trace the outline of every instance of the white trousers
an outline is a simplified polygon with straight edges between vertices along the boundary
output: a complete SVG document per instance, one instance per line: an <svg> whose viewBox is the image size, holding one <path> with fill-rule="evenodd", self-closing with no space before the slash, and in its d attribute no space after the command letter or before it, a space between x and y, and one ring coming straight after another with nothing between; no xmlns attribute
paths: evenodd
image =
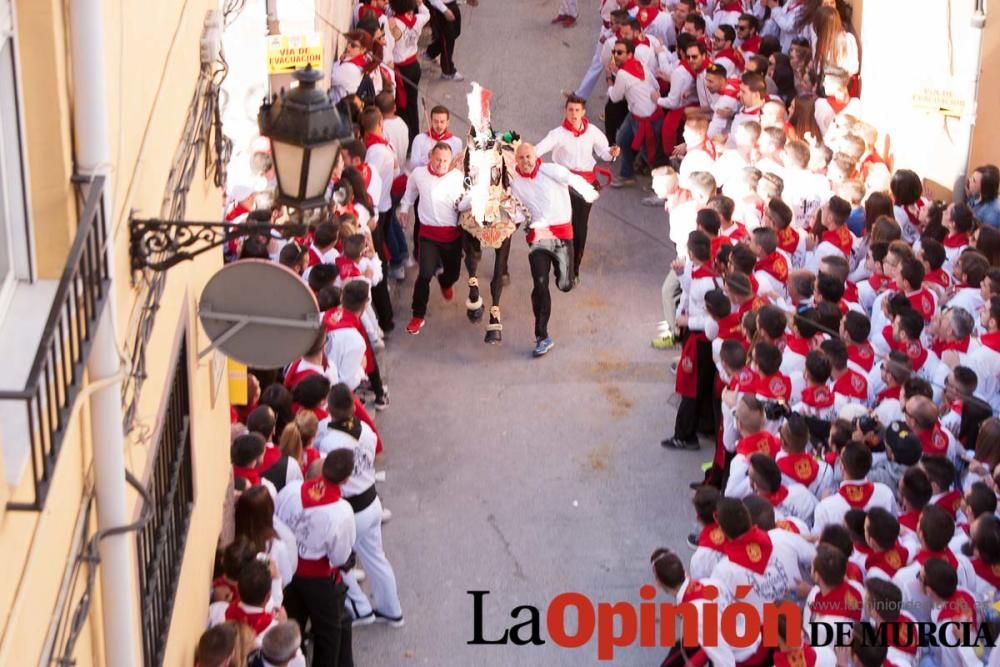
<svg viewBox="0 0 1000 667"><path fill-rule="evenodd" d="M575 92L577 96L587 100L590 96L599 80L601 80L604 72L604 67L601 61L601 55L603 44L599 41L596 46L592 61L583 79Z"/></svg>
<svg viewBox="0 0 1000 667"><path fill-rule="evenodd" d="M559 12L560 15L571 16L575 18L578 16L578 11L577 0L561 0Z"/></svg>
<svg viewBox="0 0 1000 667"><path fill-rule="evenodd" d="M356 535L354 550L360 563L367 575L372 590L372 601L363 591L352 573L343 574L343 579L348 588L346 606L355 618L367 616L377 609L381 615L399 619L403 615L398 595L396 580L393 569L383 550L381 529L382 505L380 499L376 498L368 507L355 515Z"/></svg>

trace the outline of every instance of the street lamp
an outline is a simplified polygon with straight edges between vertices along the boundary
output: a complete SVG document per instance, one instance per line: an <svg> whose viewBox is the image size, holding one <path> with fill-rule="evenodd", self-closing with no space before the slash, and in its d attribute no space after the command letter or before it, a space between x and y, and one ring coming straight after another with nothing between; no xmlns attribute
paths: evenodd
<svg viewBox="0 0 1000 667"><path fill-rule="evenodd" d="M325 194L339 154L341 141L352 138L351 127L323 91L316 89L316 83L322 79L322 73L308 65L305 69L296 71L293 76L300 83L297 87L262 104L258 118L260 133L271 140L273 158L278 184L278 203L301 209L315 208L326 204Z"/></svg>

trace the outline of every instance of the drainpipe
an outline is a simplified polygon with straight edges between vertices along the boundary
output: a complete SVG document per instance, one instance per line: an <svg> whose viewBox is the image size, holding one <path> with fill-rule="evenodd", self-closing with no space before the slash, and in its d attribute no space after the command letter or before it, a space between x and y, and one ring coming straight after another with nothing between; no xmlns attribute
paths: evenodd
<svg viewBox="0 0 1000 667"><path fill-rule="evenodd" d="M974 10L970 20L970 42L962 72L962 90L967 101L961 121L958 142L960 161L956 184L956 195L961 192L964 200L964 189L965 179L971 168L972 141L977 114L977 101L982 63L982 48L986 20L985 7L985 0L974 0Z"/></svg>
<svg viewBox="0 0 1000 667"><path fill-rule="evenodd" d="M105 180L104 201L108 262L111 277L107 305L97 326L88 364L89 383L107 381L107 385L90 396L91 436L94 458L96 501L98 528L104 530L129 523L126 499L123 418L121 401L120 362L115 336L115 261L110 180ZM83 176L103 175L109 179L111 169L104 29L105 17L103 0L70 0L70 31L74 101L74 123L76 142L76 171ZM134 630L138 616L132 587L135 565L130 557L130 534L108 536L99 545L102 622L105 664L111 667L127 667L136 664L138 657Z"/></svg>

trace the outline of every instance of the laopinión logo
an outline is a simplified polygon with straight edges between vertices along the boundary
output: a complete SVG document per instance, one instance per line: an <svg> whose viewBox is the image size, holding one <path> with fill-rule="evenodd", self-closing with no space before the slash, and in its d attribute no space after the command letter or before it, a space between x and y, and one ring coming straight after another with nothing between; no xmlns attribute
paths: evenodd
<svg viewBox="0 0 1000 667"><path fill-rule="evenodd" d="M615 649L634 646L669 649L680 639L685 646L717 646L721 643L737 649L752 647L759 639L767 646L778 646L779 620L783 618L788 647L801 646L803 623L800 607L792 601L765 604L762 616L754 605L742 600L750 591L750 586L739 586L735 592L736 600L720 608L712 601L718 598L718 591L711 585L704 586L700 593L705 603L703 617L699 607L689 602L652 602L658 593L654 586L646 585L638 589L641 601L638 605L628 601L594 603L589 597L577 592L560 593L551 599L544 614L544 639L542 614L537 606L520 604L511 610L510 616L515 622L500 630L491 623L488 631L483 606L488 590L469 590L473 605L472 639L466 642L470 645L543 645L550 641L560 647L571 649L583 647L596 636L597 658L602 661L614 660ZM860 631L862 644L870 646L920 647L995 646L996 638L987 623L953 621L937 624L930 622L887 622L875 627L868 622L811 621L807 630L810 646L849 646L856 628ZM575 630L569 627L566 614L572 611L576 616ZM682 630L679 638L676 632L678 621Z"/></svg>

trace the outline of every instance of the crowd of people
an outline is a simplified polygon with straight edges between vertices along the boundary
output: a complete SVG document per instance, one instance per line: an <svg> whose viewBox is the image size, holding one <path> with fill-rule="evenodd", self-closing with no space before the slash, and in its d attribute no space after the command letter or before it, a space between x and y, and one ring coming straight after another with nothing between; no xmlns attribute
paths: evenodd
<svg viewBox="0 0 1000 667"><path fill-rule="evenodd" d="M591 206L605 176L615 190L637 187L636 173L650 175L652 193L642 203L663 208L677 253L661 289L664 315L652 347L680 352L673 368L680 403L667 450L713 450L712 465L692 486L695 521L689 562L675 549L658 549L651 557L656 582L678 601L701 604L706 587L715 586L725 601L746 585L754 606L790 599L802 605L805 621L836 620L902 626L891 646L810 647L782 634L778 647L676 646L663 664L779 665L983 664L983 646L919 648L907 639L921 621L983 621L1000 594L1000 520L996 516L1000 467L1000 361L1000 171L993 165L978 166L950 202L932 200L918 175L879 153L880 133L866 121L860 101L860 51L847 4L821 0L601 0L601 31L589 68L577 89L564 91L564 122L535 143L516 141L508 189L521 205L529 249L536 358L550 352L550 273L564 293L579 285ZM364 0L331 73L331 97L354 122L355 138L345 142L331 182L329 206L313 213L307 237L253 234L226 248L227 260L268 259L298 274L315 294L325 326L308 353L281 370L252 369L247 403L232 409L233 529L220 546L209 624L197 650L199 666L296 664L351 665L352 627L378 622L397 627L404 623L394 571L382 547L382 525L392 517L375 490L386 474L375 467L383 445L373 414L390 406L379 362L395 318L388 285L416 267L407 333L417 336L426 326L432 281L451 302L464 265L468 273L467 316L477 322L487 313L476 276L483 249L459 219L474 206L463 170L464 142L449 131L450 109L435 105L421 119L418 86L423 69L439 58L443 79L461 81L452 57L462 21L457 3L429 0ZM267 201L276 184L266 139L251 150L255 181L231 185L227 221L271 222L284 215ZM508 279L509 237L496 252L486 342L501 342L500 297ZM608 89L601 130L587 118L587 102L603 76ZM564 0L553 23L576 24L577 2ZM417 43L429 23L434 34L423 55Z"/></svg>

